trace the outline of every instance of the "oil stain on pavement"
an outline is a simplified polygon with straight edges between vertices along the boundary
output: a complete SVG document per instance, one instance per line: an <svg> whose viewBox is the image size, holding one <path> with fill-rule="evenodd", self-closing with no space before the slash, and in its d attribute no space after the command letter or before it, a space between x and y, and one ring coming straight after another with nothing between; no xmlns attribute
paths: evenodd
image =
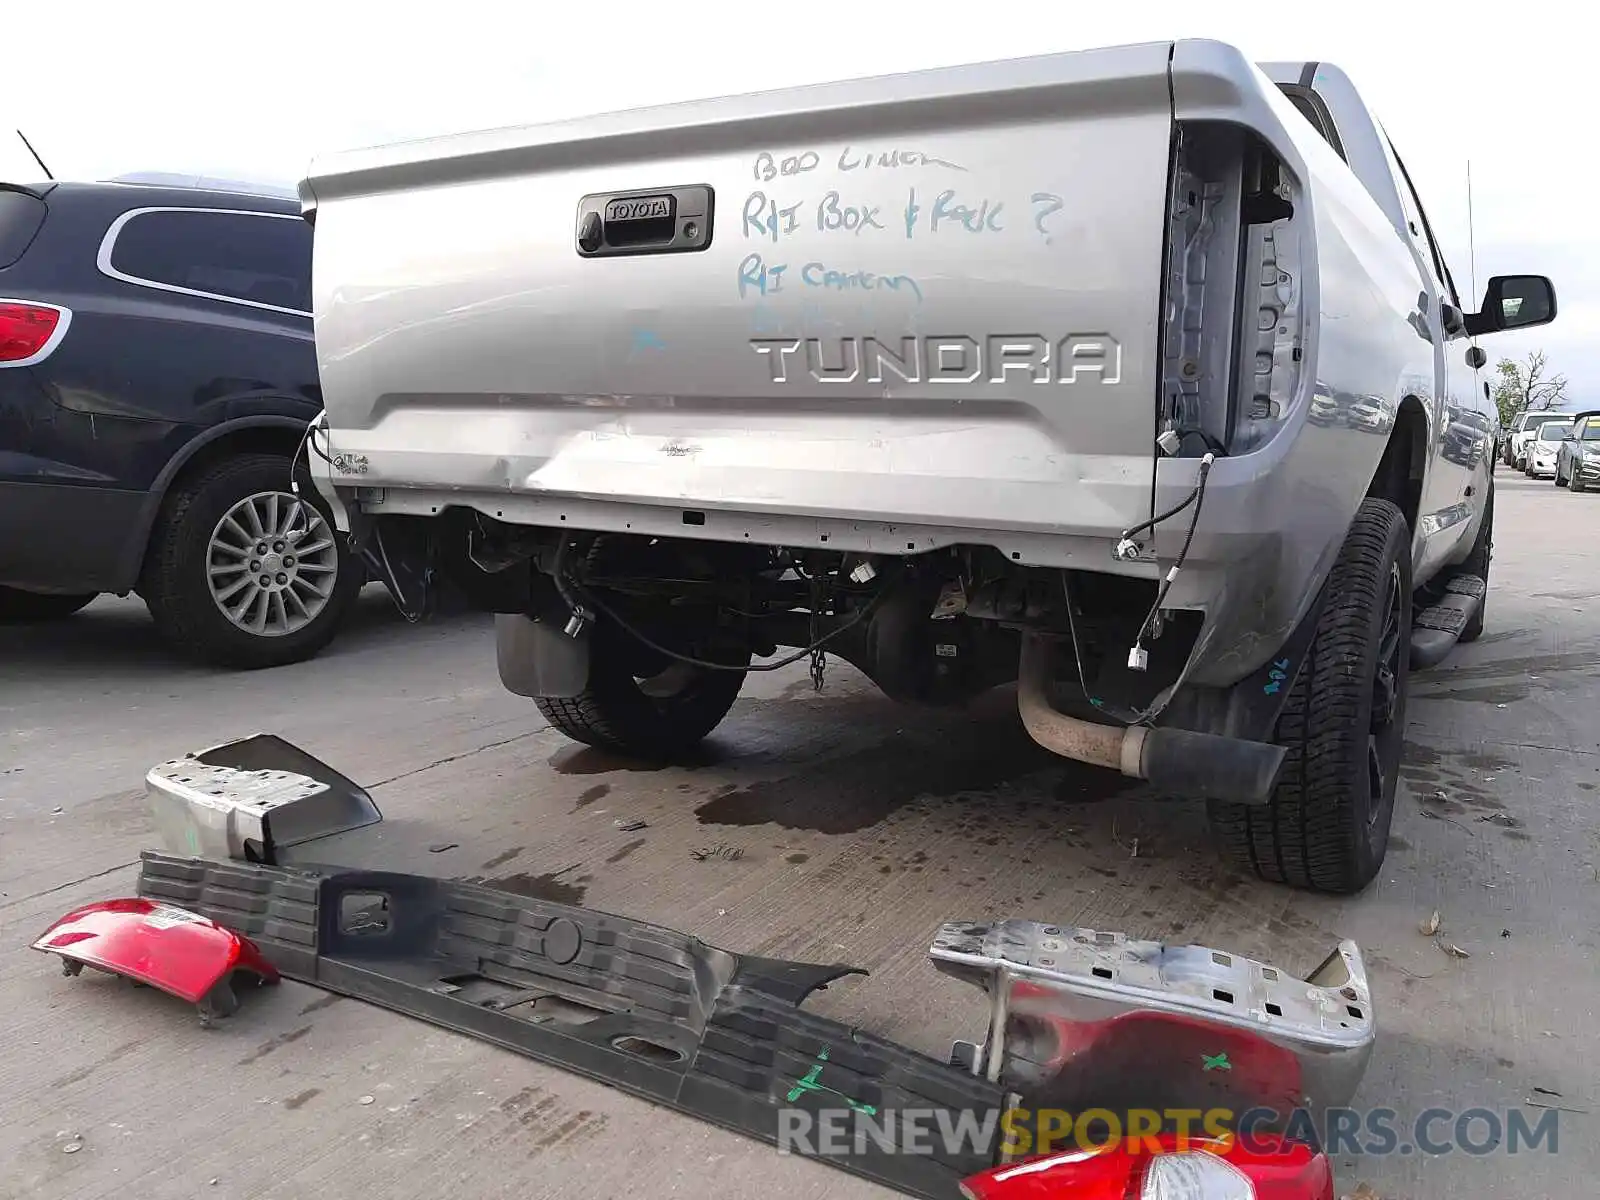
<svg viewBox="0 0 1600 1200"><path fill-rule="evenodd" d="M1005 720L979 721L941 730L937 740L898 733L874 745L846 753L794 775L720 789L694 811L701 824L731 826L772 825L786 830L841 835L868 830L920 796L943 797L989 790L1041 772L1072 776L1073 785L1057 784L1057 797L1081 802L1128 785L1120 776L1067 762L1037 745L1008 713Z"/></svg>

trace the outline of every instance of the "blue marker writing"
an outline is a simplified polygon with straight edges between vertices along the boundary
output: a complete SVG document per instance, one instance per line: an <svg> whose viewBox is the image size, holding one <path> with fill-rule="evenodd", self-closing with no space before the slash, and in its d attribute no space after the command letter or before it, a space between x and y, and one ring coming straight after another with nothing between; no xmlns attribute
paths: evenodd
<svg viewBox="0 0 1600 1200"><path fill-rule="evenodd" d="M955 191L945 189L936 199L931 217L931 227L936 233L942 224L956 224L973 233L992 232L1002 232L1000 217L1005 203L984 199L977 209L955 202Z"/></svg>
<svg viewBox="0 0 1600 1200"><path fill-rule="evenodd" d="M781 291L783 273L787 264L767 265L760 254L752 253L742 260L738 269L738 285L740 298L745 298L752 290L763 296Z"/></svg>
<svg viewBox="0 0 1600 1200"><path fill-rule="evenodd" d="M834 291L865 291L888 290L898 292L904 290L914 295L920 303L924 297L916 279L904 274L888 275L861 270L843 271L830 269L820 262L809 262L800 269L801 281L808 286Z"/></svg>
<svg viewBox="0 0 1600 1200"><path fill-rule="evenodd" d="M798 226L799 203L782 208L759 189L748 196L743 209L743 233L745 237L767 238L776 244L780 235L793 233Z"/></svg>

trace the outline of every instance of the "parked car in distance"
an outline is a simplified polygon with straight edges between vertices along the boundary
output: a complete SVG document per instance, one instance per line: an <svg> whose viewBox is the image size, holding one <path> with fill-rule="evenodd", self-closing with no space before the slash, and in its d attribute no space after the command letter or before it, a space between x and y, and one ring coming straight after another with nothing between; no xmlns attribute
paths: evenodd
<svg viewBox="0 0 1600 1200"><path fill-rule="evenodd" d="M1549 420L1570 420L1576 414L1559 411L1527 411L1515 417L1507 433L1505 444L1505 460L1508 465L1525 472L1527 467L1526 451L1540 425Z"/></svg>
<svg viewBox="0 0 1600 1200"><path fill-rule="evenodd" d="M307 659L327 644L364 576L313 487L290 484L309 423L322 408L310 313L312 234L292 193L124 182L0 184L0 623L70 616L101 593L140 594L164 639L177 650L208 663L249 669Z"/></svg>
<svg viewBox="0 0 1600 1200"><path fill-rule="evenodd" d="M1372 430L1384 430L1387 410L1384 398L1373 396L1358 396L1350 406L1347 418L1348 425L1352 428Z"/></svg>
<svg viewBox="0 0 1600 1200"><path fill-rule="evenodd" d="M1341 397L1333 393L1319 383L1315 387L1309 407L1308 418L1312 423L1322 426L1333 424L1339 419L1342 409Z"/></svg>
<svg viewBox="0 0 1600 1200"><path fill-rule="evenodd" d="M1572 492L1583 492L1591 484L1600 485L1600 410L1578 414L1566 431L1558 446L1554 481L1557 486L1565 486Z"/></svg>
<svg viewBox="0 0 1600 1200"><path fill-rule="evenodd" d="M1531 478L1554 477L1556 469L1557 450L1573 419L1571 415L1562 415L1558 417L1542 420L1532 427L1523 454L1525 476Z"/></svg>

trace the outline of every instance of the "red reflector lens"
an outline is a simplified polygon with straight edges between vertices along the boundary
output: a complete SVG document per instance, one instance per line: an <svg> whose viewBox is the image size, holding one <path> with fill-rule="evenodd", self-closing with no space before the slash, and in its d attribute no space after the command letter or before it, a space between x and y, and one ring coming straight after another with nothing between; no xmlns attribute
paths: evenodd
<svg viewBox="0 0 1600 1200"><path fill-rule="evenodd" d="M1331 1165L1325 1155L1263 1131L1247 1138L1180 1139L1171 1133L1158 1134L1159 1148L1154 1154L1142 1139L1042 1156L1024 1163L995 1167L962 1181L962 1195L973 1200L1190 1200L1334 1200Z"/></svg>
<svg viewBox="0 0 1600 1200"><path fill-rule="evenodd" d="M0 364L17 364L33 358L46 349L62 322L62 312L53 307L15 302L0 302Z"/></svg>

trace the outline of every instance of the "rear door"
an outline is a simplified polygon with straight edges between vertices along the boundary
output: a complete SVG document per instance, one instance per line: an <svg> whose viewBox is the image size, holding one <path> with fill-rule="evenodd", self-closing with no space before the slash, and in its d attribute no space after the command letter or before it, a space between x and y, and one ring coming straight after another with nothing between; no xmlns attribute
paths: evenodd
<svg viewBox="0 0 1600 1200"><path fill-rule="evenodd" d="M114 289L111 313L122 348L122 370L126 401L133 409L190 427L206 427L235 417L282 410L284 401L308 421L318 407L310 307L311 229L297 215L166 203L129 209L110 225L96 255L99 272L123 285Z"/></svg>
<svg viewBox="0 0 1600 1200"><path fill-rule="evenodd" d="M47 471L68 482L138 491L149 488L174 453L200 429L232 416L286 409L309 420L318 409L309 302L310 230L296 217L168 203L139 204L141 189L117 189L74 196L67 225L50 233L35 250L50 259L52 297L72 309L72 326L47 365L34 369L60 414L35 447Z"/></svg>

